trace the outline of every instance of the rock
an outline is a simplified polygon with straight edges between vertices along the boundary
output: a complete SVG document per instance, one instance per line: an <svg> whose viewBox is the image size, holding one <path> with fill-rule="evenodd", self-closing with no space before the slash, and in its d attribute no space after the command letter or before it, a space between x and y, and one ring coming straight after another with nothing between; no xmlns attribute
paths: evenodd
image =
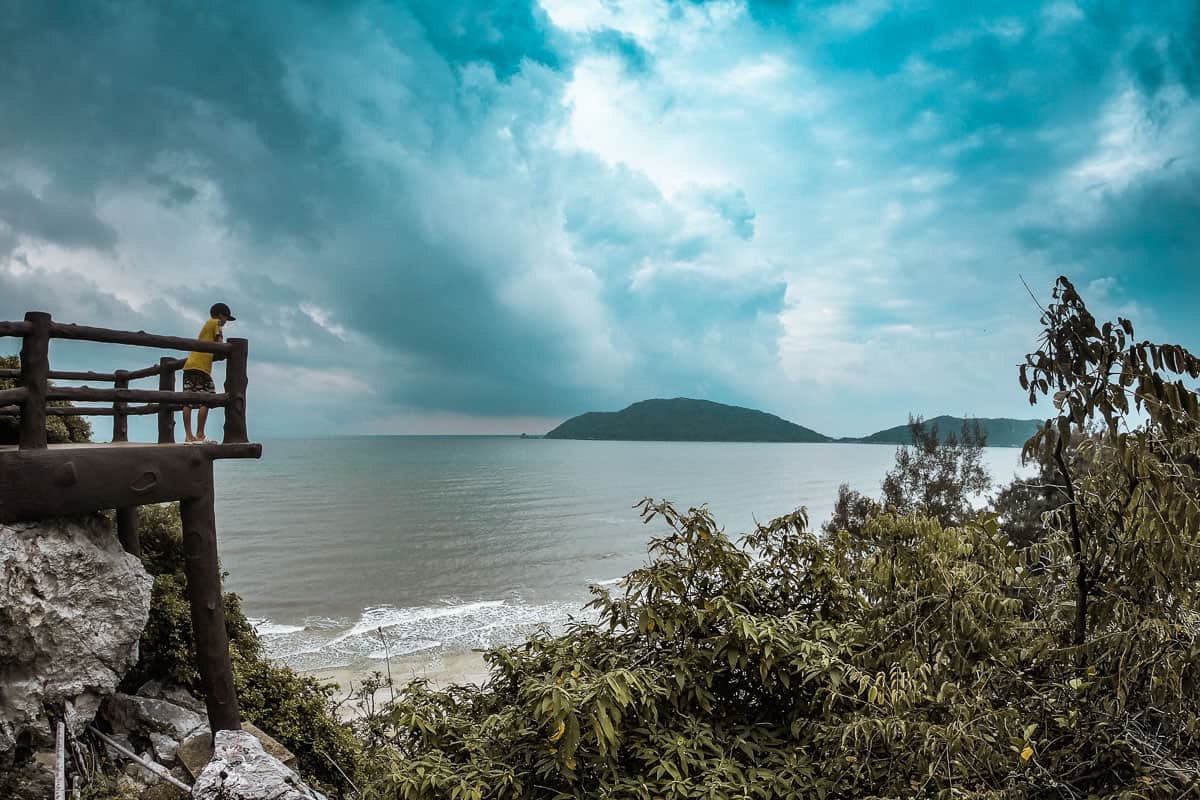
<svg viewBox="0 0 1200 800"><path fill-rule="evenodd" d="M197 777L211 759L213 751L211 734L209 729L197 732L186 738L180 743L177 753L177 758L193 779Z"/></svg>
<svg viewBox="0 0 1200 800"><path fill-rule="evenodd" d="M169 701L118 693L107 698L103 704L102 715L114 732L130 734L148 739L152 733L162 734L179 742L199 729L207 726L207 717Z"/></svg>
<svg viewBox="0 0 1200 800"><path fill-rule="evenodd" d="M46 767L41 759L36 758L20 766L7 769L0 769L0 796L6 800L44 800L53 796L54 782L54 773L53 766Z"/></svg>
<svg viewBox="0 0 1200 800"><path fill-rule="evenodd" d="M282 744L250 722L243 722L242 728L256 737L262 745L265 752L278 760L291 769L295 769L297 764L296 756Z"/></svg>
<svg viewBox="0 0 1200 800"><path fill-rule="evenodd" d="M143 786L153 786L157 784L161 781L160 777L152 771L134 762L130 761L124 765L123 774L136 781ZM146 761L154 761L151 752L145 752L139 755Z"/></svg>
<svg viewBox="0 0 1200 800"><path fill-rule="evenodd" d="M157 732L150 732L149 737L154 754L155 760L163 764L170 765L176 760L179 743L176 739Z"/></svg>
<svg viewBox="0 0 1200 800"><path fill-rule="evenodd" d="M109 736L127 750L131 752L135 752L135 748L128 735L115 733ZM125 761L127 757L115 748L105 742L104 747L106 753L110 761Z"/></svg>
<svg viewBox="0 0 1200 800"><path fill-rule="evenodd" d="M209 729L205 729L194 733L181 742L177 756L180 762L187 770L191 777L196 777L200 773L213 755L212 739ZM258 739L265 752L278 760L287 767L295 769L297 762L296 756L275 739L251 723L242 722L243 731L250 733Z"/></svg>
<svg viewBox="0 0 1200 800"><path fill-rule="evenodd" d="M46 709L64 714L73 734L79 735L93 717L100 699L111 693L137 657L138 641L148 617L152 581L139 560L123 551L104 517L92 516L0 525L0 767L11 762L17 742L25 738L49 743Z"/></svg>
<svg viewBox="0 0 1200 800"><path fill-rule="evenodd" d="M325 796L306 786L295 772L264 751L262 745L255 736L245 731L222 731L217 732L214 738L214 755L197 779L192 792L194 800L326 800Z"/></svg>
<svg viewBox="0 0 1200 800"><path fill-rule="evenodd" d="M136 693L138 696L167 701L202 715L206 716L207 712L204 702L193 695L183 687L156 679L152 679L141 686Z"/></svg>

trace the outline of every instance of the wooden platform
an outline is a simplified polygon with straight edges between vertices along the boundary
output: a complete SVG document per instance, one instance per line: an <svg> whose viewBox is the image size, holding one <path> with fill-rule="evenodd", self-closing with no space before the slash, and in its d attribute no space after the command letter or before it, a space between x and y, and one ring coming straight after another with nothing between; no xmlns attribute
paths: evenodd
<svg viewBox="0 0 1200 800"><path fill-rule="evenodd" d="M164 444L141 442L91 442L89 443L73 443L51 444L45 450L52 451L76 449L119 448L123 450L138 448L186 448L190 451L204 452L209 459L238 458L261 458L262 444L256 443L224 444L219 442L208 444L188 444L182 443ZM0 457L5 453L18 451L18 444L0 444Z"/></svg>
<svg viewBox="0 0 1200 800"><path fill-rule="evenodd" d="M91 443L51 445L42 449L19 449L15 446L0 446L0 522L36 519L108 508L133 507L146 504L193 499L211 493L213 460L232 458L260 458L262 449L260 443L212 444Z"/></svg>

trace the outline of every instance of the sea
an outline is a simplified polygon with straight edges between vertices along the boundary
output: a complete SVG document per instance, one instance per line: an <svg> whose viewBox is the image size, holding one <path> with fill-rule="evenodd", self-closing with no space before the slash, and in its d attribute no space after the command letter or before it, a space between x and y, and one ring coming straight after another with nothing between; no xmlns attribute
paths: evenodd
<svg viewBox="0 0 1200 800"><path fill-rule="evenodd" d="M854 444L620 442L481 437L378 437L266 440L261 460L216 462L218 540L227 589L238 593L270 657L302 670L343 669L369 673L393 657L435 660L520 641L541 627L559 631L573 619L589 619L590 586L619 591L620 578L646 562L648 540L666 531L661 520L643 524L634 506L644 497L673 501L677 508L706 505L726 532L736 536L775 517L805 506L814 530L829 516L840 482L874 496L894 459L895 446ZM984 461L998 484L1021 472L1018 448L987 448Z"/></svg>

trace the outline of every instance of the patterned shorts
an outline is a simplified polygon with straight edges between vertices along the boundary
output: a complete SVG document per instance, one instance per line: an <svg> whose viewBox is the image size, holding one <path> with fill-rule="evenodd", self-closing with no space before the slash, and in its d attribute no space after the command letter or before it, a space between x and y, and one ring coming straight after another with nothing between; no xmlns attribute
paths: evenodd
<svg viewBox="0 0 1200 800"><path fill-rule="evenodd" d="M211 375L203 371L191 369L183 372L183 390L189 392L198 392L215 393L215 387Z"/></svg>

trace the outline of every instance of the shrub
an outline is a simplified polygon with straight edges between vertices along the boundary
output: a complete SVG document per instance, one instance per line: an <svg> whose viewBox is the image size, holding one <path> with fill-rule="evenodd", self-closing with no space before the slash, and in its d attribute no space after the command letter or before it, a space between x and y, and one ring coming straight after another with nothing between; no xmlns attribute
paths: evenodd
<svg viewBox="0 0 1200 800"><path fill-rule="evenodd" d="M1033 399L1052 392L1058 413L1026 450L1053 464L1067 500L1041 514L1043 529L1028 549L1045 568L1032 572L993 514L962 514L955 525L919 512L875 514L856 533L809 534L802 510L758 527L739 542L728 537L703 507L682 514L667 504L643 501L643 519L664 521L666 533L650 542L650 564L627 575L619 591L594 589L598 623L574 623L563 636L536 635L522 646L491 651L488 684L433 693L421 681L408 686L388 709L386 774L369 787L370 796L389 798L900 798L1200 798L1200 410L1200 397L1175 376L1200 377L1200 360L1178 346L1135 342L1129 321L1098 327L1069 283L1061 278L1046 316L1041 349L1030 355L1020 378ZM1140 408L1145 424L1131 429L1129 407Z"/></svg>
<svg viewBox="0 0 1200 800"><path fill-rule="evenodd" d="M822 525L822 530L829 535L844 531L857 538L868 521L886 510L901 514L919 514L936 519L944 526L958 525L973 515L970 499L989 488L990 477L982 463L982 452L986 444L986 435L978 422L969 423L964 419L960 437L952 432L942 437L936 422L927 424L919 417L910 416L909 423L912 445L897 447L893 467L886 473L881 485L882 494L878 502L844 484L840 485L831 518Z"/></svg>
<svg viewBox="0 0 1200 800"><path fill-rule="evenodd" d="M261 643L244 614L237 594L225 593L224 608L236 689L243 719L260 727L296 754L302 775L329 790L343 793L363 766L361 747L349 725L338 720L330 701L332 688L263 658ZM183 567L182 530L177 504L141 507L140 532L144 566L154 578L150 615L139 644L140 660L123 681L123 690L132 691L151 678L169 679L204 697L195 663L195 649Z"/></svg>

